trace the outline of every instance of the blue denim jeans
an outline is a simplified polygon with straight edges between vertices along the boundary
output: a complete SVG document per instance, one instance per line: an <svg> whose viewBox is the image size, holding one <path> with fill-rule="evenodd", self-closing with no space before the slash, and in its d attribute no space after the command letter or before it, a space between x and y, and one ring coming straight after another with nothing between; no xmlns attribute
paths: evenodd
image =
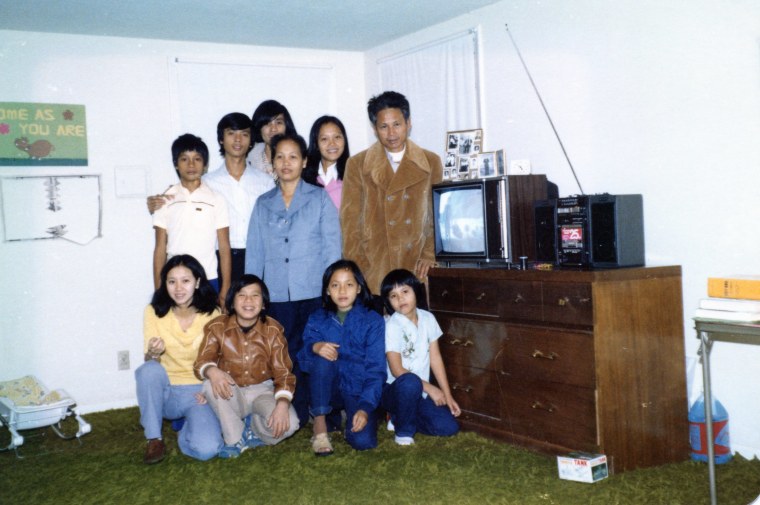
<svg viewBox="0 0 760 505"><path fill-rule="evenodd" d="M350 446L357 450L371 449L377 446L377 411L367 412L368 418L366 426L359 432L351 432L353 417L359 407L359 397L345 394L340 390L339 383L337 362L329 361L318 356L313 362L310 377L310 411L313 416L327 415L335 409L345 409L346 413L345 439Z"/></svg>
<svg viewBox="0 0 760 505"><path fill-rule="evenodd" d="M135 370L138 404L141 416L140 420L147 440L161 437L163 419L185 418L184 427L178 432L178 445L183 454L199 460L207 460L216 456L223 443L220 424L209 404L198 404L194 394L201 391L201 384L171 386L165 370L158 362L150 360L146 362Z"/></svg>
<svg viewBox="0 0 760 505"><path fill-rule="evenodd" d="M391 414L391 418L397 436L412 437L418 432L433 436L453 436L459 431L458 423L447 406L438 406L428 397L423 398L422 394L423 390L421 379L414 373L406 373L396 378L393 383L384 385L381 403L382 407Z"/></svg>
<svg viewBox="0 0 760 505"><path fill-rule="evenodd" d="M310 315L321 307L321 298L314 298L297 301L279 302L269 303L268 315L278 321L284 328L284 333L288 343L288 352L293 365L292 372L296 378L296 389L291 403L298 415L300 426L306 426L309 419L309 376L302 371L297 356L303 345L303 332Z"/></svg>

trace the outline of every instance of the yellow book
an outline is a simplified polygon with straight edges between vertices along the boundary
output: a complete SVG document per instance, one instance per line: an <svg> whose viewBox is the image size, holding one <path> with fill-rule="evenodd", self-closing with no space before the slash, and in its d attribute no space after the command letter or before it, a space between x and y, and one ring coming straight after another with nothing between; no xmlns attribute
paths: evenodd
<svg viewBox="0 0 760 505"><path fill-rule="evenodd" d="M722 277L708 278L708 296L722 298L760 300L760 275L733 275L728 277Z"/></svg>

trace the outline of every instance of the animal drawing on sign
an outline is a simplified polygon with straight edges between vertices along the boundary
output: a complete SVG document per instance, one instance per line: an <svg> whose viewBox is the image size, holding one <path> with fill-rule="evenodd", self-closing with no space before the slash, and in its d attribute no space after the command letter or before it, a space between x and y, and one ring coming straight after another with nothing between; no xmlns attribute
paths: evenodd
<svg viewBox="0 0 760 505"><path fill-rule="evenodd" d="M50 154L56 147L47 140L37 140L30 144L27 137L16 138L14 142L17 148L27 153L31 159L41 159L50 155Z"/></svg>

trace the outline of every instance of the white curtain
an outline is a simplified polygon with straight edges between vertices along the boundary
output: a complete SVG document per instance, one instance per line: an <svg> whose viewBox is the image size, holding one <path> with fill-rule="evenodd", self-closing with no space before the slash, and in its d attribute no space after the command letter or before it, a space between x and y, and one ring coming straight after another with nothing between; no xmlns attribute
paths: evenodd
<svg viewBox="0 0 760 505"><path fill-rule="evenodd" d="M481 128L480 116L478 34L476 28L407 51L378 60L380 92L389 90L398 91L406 96L411 106L412 129L411 136L414 142L431 151L441 154L445 151L446 131Z"/></svg>

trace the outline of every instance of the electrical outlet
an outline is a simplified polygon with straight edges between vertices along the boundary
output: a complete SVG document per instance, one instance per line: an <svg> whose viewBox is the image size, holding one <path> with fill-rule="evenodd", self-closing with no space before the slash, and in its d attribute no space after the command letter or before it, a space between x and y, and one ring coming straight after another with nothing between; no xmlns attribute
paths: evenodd
<svg viewBox="0 0 760 505"><path fill-rule="evenodd" d="M130 370L130 362L129 351L125 350L123 351L117 351L117 364L118 370Z"/></svg>
<svg viewBox="0 0 760 505"><path fill-rule="evenodd" d="M530 160L512 160L510 163L508 175L529 175L531 172L531 165Z"/></svg>

